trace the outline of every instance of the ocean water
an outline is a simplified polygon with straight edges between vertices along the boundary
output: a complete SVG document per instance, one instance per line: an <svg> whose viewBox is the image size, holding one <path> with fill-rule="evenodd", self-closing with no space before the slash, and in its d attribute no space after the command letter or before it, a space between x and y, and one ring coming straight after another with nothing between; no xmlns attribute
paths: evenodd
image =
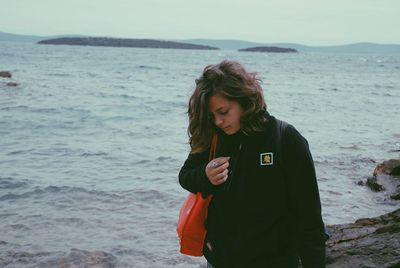
<svg viewBox="0 0 400 268"><path fill-rule="evenodd" d="M19 87L5 87L6 79L0 78L0 267L83 267L85 263L91 267L205 267L204 259L187 257L178 253L178 242L175 229L180 206L187 193L179 185L177 175L188 153L186 104L194 86L194 80L206 65L226 59L238 60L261 77L269 111L275 116L291 123L308 139L316 166L325 224L351 222L359 218L377 216L400 207L400 203L388 200L384 193L375 193L356 183L371 176L374 168L380 161L400 157L400 55L300 53L296 54L269 54L229 51L206 51L60 46L0 42L0 70L10 70Z"/></svg>

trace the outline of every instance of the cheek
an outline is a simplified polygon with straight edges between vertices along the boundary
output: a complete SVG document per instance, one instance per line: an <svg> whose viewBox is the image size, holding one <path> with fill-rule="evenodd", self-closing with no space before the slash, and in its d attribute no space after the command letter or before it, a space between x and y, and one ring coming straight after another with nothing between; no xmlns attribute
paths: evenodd
<svg viewBox="0 0 400 268"><path fill-rule="evenodd" d="M243 111L241 107L239 106L237 110L236 111L236 117L239 122L241 121L241 118L243 114Z"/></svg>
<svg viewBox="0 0 400 268"><path fill-rule="evenodd" d="M234 116L233 120L236 124L240 124L241 120L241 113L238 111L237 111Z"/></svg>

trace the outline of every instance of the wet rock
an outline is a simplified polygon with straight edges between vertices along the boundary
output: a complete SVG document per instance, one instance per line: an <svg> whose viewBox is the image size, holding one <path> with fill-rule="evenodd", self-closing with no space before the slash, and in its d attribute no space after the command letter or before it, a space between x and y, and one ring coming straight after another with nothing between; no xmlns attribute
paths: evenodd
<svg viewBox="0 0 400 268"><path fill-rule="evenodd" d="M326 226L332 237L327 242L326 267L338 268L359 267L370 267L389 268L400 267L400 208L393 212L374 218L370 218L360 219L351 224L342 224Z"/></svg>
<svg viewBox="0 0 400 268"><path fill-rule="evenodd" d="M377 166L374 171L374 176L381 175L379 174L394 175L400 175L400 159L392 159L385 161Z"/></svg>
<svg viewBox="0 0 400 268"><path fill-rule="evenodd" d="M380 184L378 182L376 177L369 177L367 180L366 185L372 190L376 192L379 192L385 190L385 188Z"/></svg>
<svg viewBox="0 0 400 268"><path fill-rule="evenodd" d="M8 79L3 79L1 80L0 81L0 87L16 87L19 85L16 82ZM8 71L0 71L0 77L3 78L11 78L12 76L12 74Z"/></svg>
<svg viewBox="0 0 400 268"><path fill-rule="evenodd" d="M385 191L385 194L390 198L396 200L400 200L400 159L391 159L381 163L377 165L373 173L373 177L367 178L366 184L370 189L376 192Z"/></svg>
<svg viewBox="0 0 400 268"><path fill-rule="evenodd" d="M13 77L12 76L10 72L8 71L0 71L0 77L9 78Z"/></svg>
<svg viewBox="0 0 400 268"><path fill-rule="evenodd" d="M398 190L390 196L390 198L396 200L400 200L400 190Z"/></svg>

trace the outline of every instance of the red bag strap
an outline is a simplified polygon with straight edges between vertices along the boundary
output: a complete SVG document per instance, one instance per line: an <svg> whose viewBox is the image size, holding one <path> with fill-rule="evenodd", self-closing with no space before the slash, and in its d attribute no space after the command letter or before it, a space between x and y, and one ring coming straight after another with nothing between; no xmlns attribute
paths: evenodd
<svg viewBox="0 0 400 268"><path fill-rule="evenodd" d="M209 161L210 161L215 158L217 146L218 138L218 134L216 133L214 133L212 139L210 148Z"/></svg>

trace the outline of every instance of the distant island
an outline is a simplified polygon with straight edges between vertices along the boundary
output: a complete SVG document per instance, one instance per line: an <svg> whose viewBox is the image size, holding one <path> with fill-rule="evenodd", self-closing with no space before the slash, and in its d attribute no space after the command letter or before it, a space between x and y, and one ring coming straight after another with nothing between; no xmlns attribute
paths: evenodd
<svg viewBox="0 0 400 268"><path fill-rule="evenodd" d="M290 48L286 48L271 46L260 46L258 47L253 47L241 49L237 50L240 51L259 52L263 52L280 53L297 53L299 52L295 49Z"/></svg>
<svg viewBox="0 0 400 268"><path fill-rule="evenodd" d="M171 42L200 45L208 47L212 47L212 49L233 50L255 47L276 47L291 48L295 49L300 53L318 52L319 53L340 53L363 54L385 54L398 55L400 52L400 44L385 44L369 43L365 42L340 45L325 45L313 46L294 43L263 43L238 40L200 39L170 39ZM65 38L88 38L88 36L80 35L59 35L47 36L25 35L16 34L1 32L0 30L0 45L2 41L9 42L17 42L36 43L42 40ZM141 39L133 39L137 41Z"/></svg>
<svg viewBox="0 0 400 268"><path fill-rule="evenodd" d="M186 49L209 50L219 50L219 48L209 46L205 45L201 45L169 41L164 41L148 39L124 39L118 38L96 37L65 37L63 38L58 38L39 41L38 44L57 45L65 45L88 46L118 47L152 48L179 49Z"/></svg>

